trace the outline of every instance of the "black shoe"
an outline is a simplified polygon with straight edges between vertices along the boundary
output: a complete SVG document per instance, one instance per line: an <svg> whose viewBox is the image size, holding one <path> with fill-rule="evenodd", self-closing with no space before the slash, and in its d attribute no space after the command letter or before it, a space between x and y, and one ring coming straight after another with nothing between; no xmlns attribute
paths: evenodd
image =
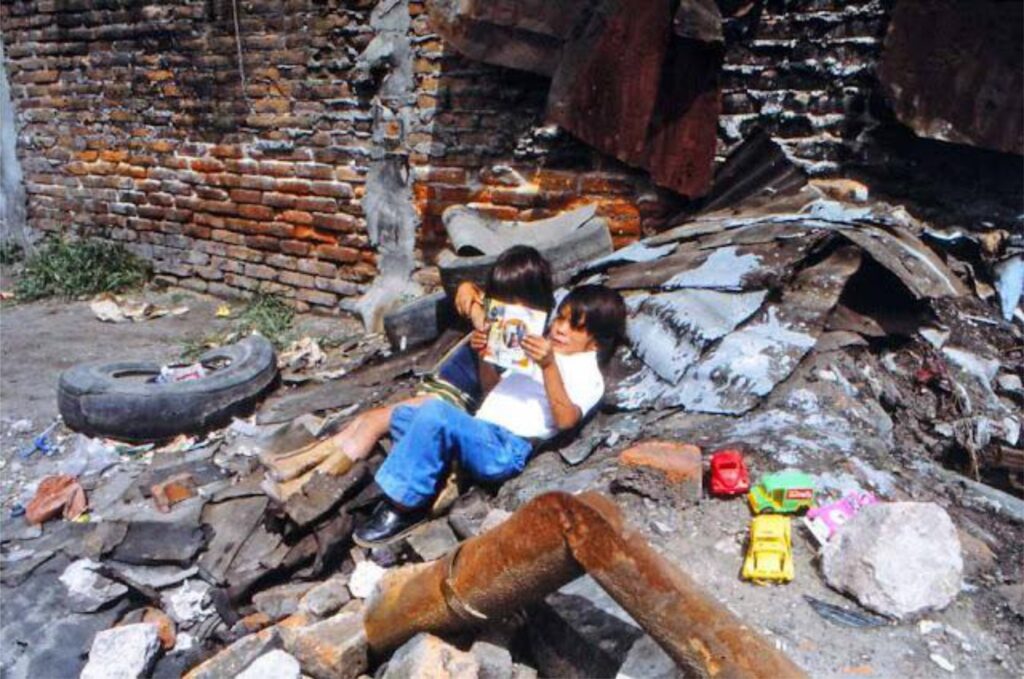
<svg viewBox="0 0 1024 679"><path fill-rule="evenodd" d="M380 502L374 510L367 522L353 532L353 541L359 546L368 548L381 546L389 544L401 538L427 518L427 510L399 511L390 503L385 500Z"/></svg>

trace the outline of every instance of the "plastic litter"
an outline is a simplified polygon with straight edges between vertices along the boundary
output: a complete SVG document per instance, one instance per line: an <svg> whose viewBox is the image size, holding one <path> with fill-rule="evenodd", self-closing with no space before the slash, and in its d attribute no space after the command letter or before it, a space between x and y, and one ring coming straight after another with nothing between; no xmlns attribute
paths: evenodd
<svg viewBox="0 0 1024 679"><path fill-rule="evenodd" d="M178 364L166 365L161 367L160 375L156 379L157 384L166 384L175 383L204 378L207 373L206 369L201 363L197 362L192 364Z"/></svg>
<svg viewBox="0 0 1024 679"><path fill-rule="evenodd" d="M819 543L823 545L837 533L845 523L851 519L864 507L878 502L877 498L871 493L853 491L849 493L840 500L836 502L809 509L804 519L805 524Z"/></svg>
<svg viewBox="0 0 1024 679"><path fill-rule="evenodd" d="M121 459L115 447L103 440L92 438L79 433L74 440L69 454L60 462L59 471L63 474L78 477L82 477L100 474L119 463Z"/></svg>
<svg viewBox="0 0 1024 679"><path fill-rule="evenodd" d="M26 520L32 524L41 524L53 518L63 512L64 519L71 520L77 519L84 513L87 507L87 501L85 492L75 477L68 475L55 475L46 477L41 481L34 497L26 507Z"/></svg>
<svg viewBox="0 0 1024 679"><path fill-rule="evenodd" d="M36 436L28 446L19 451L19 456L24 459L29 457L37 451L44 455L52 455L58 451L59 447L52 437L54 432L62 420L58 417L55 421Z"/></svg>
<svg viewBox="0 0 1024 679"><path fill-rule="evenodd" d="M890 624L889 619L875 614L847 609L826 602L809 595L804 594L804 598L820 617L836 625L859 628L865 628L885 626Z"/></svg>

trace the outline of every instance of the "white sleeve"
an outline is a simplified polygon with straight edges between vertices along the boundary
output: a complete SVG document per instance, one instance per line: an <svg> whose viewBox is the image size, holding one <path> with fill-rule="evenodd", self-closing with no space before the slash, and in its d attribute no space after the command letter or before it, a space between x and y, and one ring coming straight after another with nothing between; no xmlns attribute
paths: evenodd
<svg viewBox="0 0 1024 679"><path fill-rule="evenodd" d="M561 375L563 384L570 399L580 409L583 416L596 406L604 394L604 380L595 361L591 369L583 370L567 370Z"/></svg>

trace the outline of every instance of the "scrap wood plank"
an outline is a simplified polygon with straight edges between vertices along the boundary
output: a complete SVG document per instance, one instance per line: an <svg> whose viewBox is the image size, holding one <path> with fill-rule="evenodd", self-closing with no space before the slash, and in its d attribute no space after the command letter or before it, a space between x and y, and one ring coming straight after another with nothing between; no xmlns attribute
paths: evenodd
<svg viewBox="0 0 1024 679"><path fill-rule="evenodd" d="M343 378L314 386L302 388L273 397L264 402L257 416L258 424L271 424L285 422L304 414L340 409L356 404L368 404L380 400L382 394L386 394L396 380L413 372L422 361L432 353L432 345L392 358L371 366L367 366Z"/></svg>

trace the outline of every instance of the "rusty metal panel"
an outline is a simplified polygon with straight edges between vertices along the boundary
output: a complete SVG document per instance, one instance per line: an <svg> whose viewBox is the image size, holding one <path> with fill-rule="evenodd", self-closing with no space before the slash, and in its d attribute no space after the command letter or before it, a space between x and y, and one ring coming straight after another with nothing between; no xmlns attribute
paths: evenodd
<svg viewBox="0 0 1024 679"><path fill-rule="evenodd" d="M628 2L605 0L592 15L583 33L566 44L549 93L547 117L586 143L629 164L643 166L646 159L648 129L658 96L663 66L670 38L672 18L668 4L661 0L635 0Z"/></svg>
<svg viewBox="0 0 1024 679"><path fill-rule="evenodd" d="M893 11L879 72L880 79L899 120L924 137L1024 155L1024 3L989 0L967 3L950 0L900 0Z"/></svg>

